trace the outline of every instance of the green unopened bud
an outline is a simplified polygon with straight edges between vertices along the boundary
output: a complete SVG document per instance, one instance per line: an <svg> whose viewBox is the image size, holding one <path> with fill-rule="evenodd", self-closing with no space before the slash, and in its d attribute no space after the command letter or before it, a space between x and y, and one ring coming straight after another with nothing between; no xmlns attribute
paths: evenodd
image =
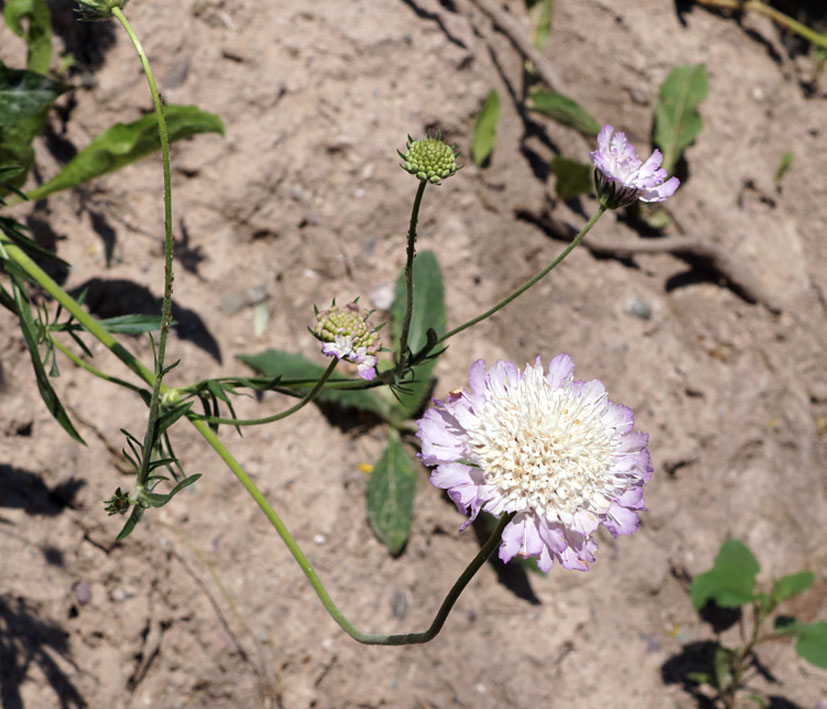
<svg viewBox="0 0 827 709"><path fill-rule="evenodd" d="M119 514L123 515L128 511L130 504L129 493L121 490L119 486L109 500L104 501L105 506L105 510L110 515Z"/></svg>
<svg viewBox="0 0 827 709"><path fill-rule="evenodd" d="M354 352L364 346L366 355L376 355L381 347L381 341L379 335L368 319L369 313L364 313L354 301L342 307L334 303L329 309L318 312L316 316L317 320L314 334L323 342L334 343L337 336L345 336L350 338Z"/></svg>
<svg viewBox="0 0 827 709"><path fill-rule="evenodd" d="M82 19L88 21L100 21L108 19L112 17L112 10L115 8L122 9L127 4L128 0L77 0L79 7L75 9L81 16Z"/></svg>
<svg viewBox="0 0 827 709"><path fill-rule="evenodd" d="M456 157L460 154L455 148L444 143L438 134L433 138L428 138L420 140L413 140L409 135L406 147L406 152L397 151L404 162L401 165L406 171L417 176L421 180L427 180L435 184L440 184L440 180L454 175L461 167L456 164Z"/></svg>

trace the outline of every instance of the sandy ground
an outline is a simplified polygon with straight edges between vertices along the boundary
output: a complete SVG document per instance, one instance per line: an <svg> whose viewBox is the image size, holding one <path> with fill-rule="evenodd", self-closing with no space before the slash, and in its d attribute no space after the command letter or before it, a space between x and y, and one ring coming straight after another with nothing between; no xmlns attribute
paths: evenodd
<svg viewBox="0 0 827 709"><path fill-rule="evenodd" d="M23 342L8 312L0 312L0 701L3 707L585 707L710 707L681 684L680 673L707 651L715 633L694 614L687 592L690 577L708 568L728 534L749 544L762 563L761 582L808 567L817 581L790 609L804 620L827 619L827 240L827 80L766 21L748 16L741 23L697 9L679 14L671 2L558 1L553 37L543 53L573 97L647 147L660 83L676 64L705 63L711 88L702 108L705 130L688 152L668 234L710 243L758 281L764 302L752 302L720 272L691 257L658 253L609 258L581 247L548 279L496 317L454 339L436 368L438 396L462 384L473 359L528 361L568 351L583 378L602 378L614 400L633 406L639 428L649 432L655 469L641 528L632 538L601 538L597 564L585 575L555 568L547 578L486 566L463 595L440 637L424 647L365 648L345 636L325 612L262 514L210 448L184 422L173 431L178 454L200 481L121 543L113 543L122 519L105 516L101 501L129 484L119 428L142 433L146 411L136 398L63 364L58 389L89 446L72 443L40 403ZM474 117L491 87L503 99L497 145L487 168L468 166L441 188L427 189L420 224L420 248L435 249L445 275L448 325L468 320L535 273L562 249L568 228L580 229L595 202L558 203L545 165L556 153L584 161L590 142L522 108L528 77L512 44L470 0L368 0L168 2L135 0L127 8L171 103L196 104L226 121L227 137L205 136L174 146L177 329L168 357L182 360L170 383L250 371L234 357L274 346L323 361L307 332L314 305L361 296L379 301L404 263L404 231L417 182L399 169L395 149L435 128L467 153ZM373 535L364 515L365 464L374 462L384 444L382 426L334 425L313 405L275 425L221 436L282 515L344 612L364 630L403 632L425 628L449 585L479 546L473 531L457 534L461 517L420 470L413 528L405 553L393 560ZM70 291L92 282L89 305L100 316L156 307L162 279L160 164L149 160L91 185L15 211L74 268L56 275ZM38 145L38 175L52 175L66 155L116 120L132 120L151 107L144 80L127 38L110 24L78 25L65 13L55 47L74 52L83 71L68 120L52 119L53 138ZM827 697L827 674L800 660L786 641L763 645L758 655L769 673L750 682L780 706L810 708ZM603 244L638 238L632 225L609 213L589 236ZM274 394L237 402L240 416L262 416L285 407L286 399ZM256 336L250 291L267 292L268 326ZM0 56L19 65L22 55L7 28L0 29ZM93 348L98 366L122 377L127 373L104 349ZM772 176L787 150L796 160L778 188ZM512 17L529 27L522 2L509 2ZM135 339L131 348L151 362L148 342ZM634 300L649 307L649 319L634 315Z"/></svg>

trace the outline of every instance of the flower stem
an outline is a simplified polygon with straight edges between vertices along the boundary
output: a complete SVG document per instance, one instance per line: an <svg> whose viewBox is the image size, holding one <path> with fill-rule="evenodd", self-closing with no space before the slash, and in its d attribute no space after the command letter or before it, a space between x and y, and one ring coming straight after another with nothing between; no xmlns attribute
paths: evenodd
<svg viewBox="0 0 827 709"><path fill-rule="evenodd" d="M143 380L151 386L154 381L154 376L152 372L119 342L92 316L83 309L78 302L70 296L19 247L6 239L0 233L0 241L8 257L24 270L29 277L38 284L70 313L74 316L79 323Z"/></svg>
<svg viewBox="0 0 827 709"><path fill-rule="evenodd" d="M768 17L787 30L798 34L813 44L827 50L827 38L785 14L759 0L694 0L699 4L709 7L716 7L739 10L751 10Z"/></svg>
<svg viewBox="0 0 827 709"><path fill-rule="evenodd" d="M402 377L407 359L406 355L413 307L413 266L415 255L416 227L421 203L425 188L429 182L423 178L419 184L412 209L407 242L407 257L405 271L406 295L406 307L401 330L397 377Z"/></svg>
<svg viewBox="0 0 827 709"><path fill-rule="evenodd" d="M119 7L113 7L112 13L122 26L132 42L140 61L148 82L154 105L158 125L162 157L164 192L164 241L165 247L164 288L161 321L161 328L155 365L155 376L142 455L141 465L138 474L137 485L142 486L146 484L153 451L155 430L160 408L160 398L166 346L171 318L171 309L173 274L173 252L171 175L168 133L162 103L148 59L138 38L128 21Z"/></svg>
<svg viewBox="0 0 827 709"><path fill-rule="evenodd" d="M513 516L513 513L504 514L500 519L497 527L475 557L462 573L447 594L428 629L423 632L393 635L365 633L357 629L336 606L310 563L280 518L250 477L203 420L190 420L193 425L216 451L264 513L300 567L325 608L336 623L357 642L370 645L403 645L427 643L439 633L459 596L500 542L503 530Z"/></svg>
<svg viewBox="0 0 827 709"><path fill-rule="evenodd" d="M561 254L544 269L505 298L487 311L442 335L437 341L438 344L489 317L507 305L537 283L564 260L568 255L582 240L606 210L606 206L600 205L594 215Z"/></svg>
<svg viewBox="0 0 827 709"><path fill-rule="evenodd" d="M194 416L194 418L212 425L218 425L223 424L235 426L250 426L264 424L274 422L287 417L298 411L313 400L323 388L328 379L332 374L339 361L338 358L334 357L320 378L313 387L301 400L291 407L283 411L264 418L252 419L237 419L202 416Z"/></svg>

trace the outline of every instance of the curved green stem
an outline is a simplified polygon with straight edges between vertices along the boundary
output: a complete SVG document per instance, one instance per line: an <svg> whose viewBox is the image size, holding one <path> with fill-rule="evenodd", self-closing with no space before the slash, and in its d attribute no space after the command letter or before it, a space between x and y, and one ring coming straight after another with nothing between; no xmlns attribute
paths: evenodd
<svg viewBox="0 0 827 709"><path fill-rule="evenodd" d="M237 426L251 426L269 423L280 420L289 416L296 412L312 401L322 389L324 385L335 369L338 363L338 358L334 357L321 377L314 386L298 403L286 410L267 417L256 419L239 419L211 417L194 415L191 418L206 422L211 425L218 425L223 424Z"/></svg>
<svg viewBox="0 0 827 709"><path fill-rule="evenodd" d="M507 305L538 282L563 261L568 255L582 240L606 210L605 206L601 205L593 216L569 245L565 248L561 254L544 269L497 304L480 315L455 328L444 334L437 340L438 344L489 317Z"/></svg>
<svg viewBox="0 0 827 709"><path fill-rule="evenodd" d="M309 561L270 504L241 466L204 421L192 419L192 423L205 439L216 451L264 513L300 567L325 608L338 625L349 635L360 643L374 645L403 645L424 643L434 638L440 631L460 594L500 542L503 530L512 517L513 513L503 515L493 533L449 591L437 612L432 623L425 632L392 635L365 633L357 629L336 606Z"/></svg>
<svg viewBox="0 0 827 709"><path fill-rule="evenodd" d="M406 295L406 304L400 339L400 348L398 354L397 375L400 379L404 372L407 356L408 339L413 306L413 266L415 255L416 229L420 207L425 188L428 184L428 180L422 179L419 184L412 209L407 240L407 255L405 271Z"/></svg>
<svg viewBox="0 0 827 709"><path fill-rule="evenodd" d="M165 245L164 288L161 321L161 328L155 365L155 376L142 455L142 459L137 481L138 486L145 486L149 473L149 467L153 453L156 422L159 414L162 379L165 372L164 368L165 352L171 318L171 309L173 274L173 252L171 175L168 133L161 100L148 59L138 38L128 21L119 7L113 7L112 15L120 22L133 44L147 79L152 97L158 124L162 156L164 191L164 225Z"/></svg>

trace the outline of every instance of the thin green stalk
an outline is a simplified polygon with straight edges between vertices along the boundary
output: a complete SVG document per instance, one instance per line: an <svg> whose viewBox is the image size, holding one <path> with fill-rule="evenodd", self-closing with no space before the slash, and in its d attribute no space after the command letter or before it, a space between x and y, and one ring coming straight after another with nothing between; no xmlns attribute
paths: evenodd
<svg viewBox="0 0 827 709"><path fill-rule="evenodd" d="M358 642L371 645L403 645L424 643L434 638L441 630L454 604L464 589L500 542L503 529L513 516L513 512L503 515L493 533L449 591L429 627L425 632L393 635L364 633L356 628L343 614L334 603L309 561L272 507L244 470L205 422L193 419L192 423L205 439L216 451L264 513L302 570L325 608L338 625L349 635Z"/></svg>
<svg viewBox="0 0 827 709"><path fill-rule="evenodd" d="M415 254L416 230L418 215L427 180L421 179L419 184L412 209L407 242L407 257L405 271L406 295L406 304L400 339L399 359L397 369L397 375L400 379L404 372L407 359L406 355L413 307L413 266Z"/></svg>
<svg viewBox="0 0 827 709"><path fill-rule="evenodd" d="M437 340L438 344L489 317L507 305L538 282L563 261L570 252L577 246L606 210L606 207L601 205L593 216L569 245L565 248L561 254L544 269L497 304L480 315L455 328L444 334Z"/></svg>
<svg viewBox="0 0 827 709"><path fill-rule="evenodd" d="M85 311L77 301L72 298L20 248L0 234L0 239L8 256L24 270L30 278L38 284L70 313L74 316L78 322L135 373L151 386L155 380L152 372L108 332L95 318Z"/></svg>
<svg viewBox="0 0 827 709"><path fill-rule="evenodd" d="M193 415L194 418L212 425L218 425L223 424L237 426L251 426L269 423L283 419L295 413L313 400L322 389L324 385L335 369L338 363L338 358L334 357L321 377L314 386L298 403L286 410L267 417L256 419L239 419L199 416Z"/></svg>
<svg viewBox="0 0 827 709"><path fill-rule="evenodd" d="M173 274L173 255L171 175L168 133L162 103L148 59L138 38L128 21L119 7L113 7L112 13L122 26L131 40L139 58L150 88L158 124L162 156L164 195L164 241L165 247L164 288L160 331L157 354L155 361L155 376L142 455L141 464L137 479L137 484L140 488L145 485L149 474L149 468L153 452L155 429L159 413L161 388L164 371L165 352L171 318L171 309Z"/></svg>
<svg viewBox="0 0 827 709"><path fill-rule="evenodd" d="M69 349L61 342L57 338L50 334L51 343L77 366L104 380L121 386L129 389L137 393L144 391L139 387L131 383L105 373L97 369L85 361Z"/></svg>
<svg viewBox="0 0 827 709"><path fill-rule="evenodd" d="M751 10L768 17L786 29L798 34L813 44L827 50L827 38L785 14L759 0L694 0L703 6L739 10Z"/></svg>

